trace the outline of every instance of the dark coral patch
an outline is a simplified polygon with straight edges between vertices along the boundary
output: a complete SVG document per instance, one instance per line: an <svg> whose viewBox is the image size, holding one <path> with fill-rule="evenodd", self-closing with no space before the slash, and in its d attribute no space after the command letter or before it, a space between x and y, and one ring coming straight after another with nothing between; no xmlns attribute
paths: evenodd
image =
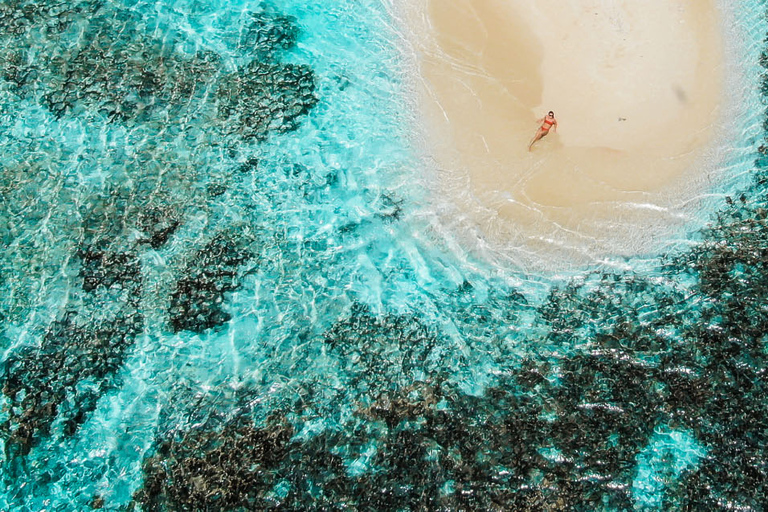
<svg viewBox="0 0 768 512"><path fill-rule="evenodd" d="M174 435L159 443L155 455L144 462L144 486L133 497L146 511L195 510L223 511L230 510L263 510L272 508L274 501L267 496L275 482L275 472L288 455L293 428L275 419L267 428L259 429L247 418L238 418L226 424L219 430L209 429L193 430Z"/></svg>
<svg viewBox="0 0 768 512"><path fill-rule="evenodd" d="M701 322L691 326L687 337L692 345L676 355L676 362L694 370L684 376L672 374L679 381L668 385L679 384L678 393L687 392L675 400L677 408L709 450L707 459L676 488L668 502L694 509L718 508L724 503L759 510L768 498L768 469L763 461L768 459L768 403L765 399L768 393L768 355L764 347L768 330L768 283L765 222L754 207L741 200L742 205L733 204L705 234L705 242L677 259L674 265L683 272L697 276L696 288L702 300Z"/></svg>
<svg viewBox="0 0 768 512"><path fill-rule="evenodd" d="M380 318L372 314L368 308L360 304L354 304L347 317L337 322L324 336L324 341L339 359L343 374L348 376L350 386L358 386L362 381L367 385L397 387L399 382L408 382L417 377L417 373L425 369L439 369L439 360L428 360L439 342L439 337L415 317L387 315ZM380 364L386 360L388 365Z"/></svg>
<svg viewBox="0 0 768 512"><path fill-rule="evenodd" d="M183 431L173 434L173 440L159 440L157 453L144 463L145 485L134 497L148 510L202 509L227 511L238 507L274 510L334 510L342 507L354 510L587 510L607 504L631 509L626 490L612 491L612 496L606 499L606 482L575 480L569 472L574 466L551 461L540 453L541 446L547 446L548 423L540 418L536 404L494 387L483 398L466 395L449 386L418 383L394 393L383 392L369 408L357 410L347 423L305 439L292 438L294 430L282 420L257 430L248 420L231 420L225 427ZM350 471L355 459L360 457L369 452L363 471ZM266 447L264 439L272 440Z"/></svg>
<svg viewBox="0 0 768 512"><path fill-rule="evenodd" d="M696 295L670 284L653 282L636 274L596 274L553 291L538 312L550 328L546 343L587 344L579 350L510 367L479 397L460 391L440 365L439 336L414 316L377 315L357 304L322 336L347 378L343 384L357 394L359 407L344 423L308 439L294 440L281 457L272 460L267 480L248 479L245 494L261 497L273 508L310 510L342 504L348 508L370 510L632 510L638 504L633 487L638 461L659 425L692 433L708 453L698 466L679 475L667 467L659 501L667 509L717 509L723 502L756 509L766 495L766 404L764 334L767 330L761 297L767 297L761 267L762 234L749 235L738 221L725 234L728 244L704 244L676 267L699 278ZM495 325L498 321L485 308L462 308L458 313L470 316L462 324ZM312 415L304 402L294 411L293 422ZM514 293L507 298L510 306L521 307ZM494 329L482 331L493 344ZM247 475L246 465L232 470ZM360 470L348 471L365 458ZM150 471L147 486L155 485Z"/></svg>
<svg viewBox="0 0 768 512"><path fill-rule="evenodd" d="M6 442L6 454L10 460L19 455L24 455L44 437L49 435L51 425L57 417L63 419L64 435L71 435L95 407L98 398L115 384L111 378L120 367L142 325L142 316L135 311L131 314L96 326L78 325L76 314L68 313L60 320L52 324L39 347L25 347L16 351L7 358L2 369L2 393L10 400L9 417L0 427ZM78 385L87 381L89 386Z"/></svg>
<svg viewBox="0 0 768 512"><path fill-rule="evenodd" d="M90 24L86 41L74 54L53 58L49 67L50 72L65 79L60 86L44 95L43 103L57 117L70 111L78 105L83 105L101 113L111 120L148 120L150 115L157 110L184 108L195 92L205 87L214 77L221 65L219 56L211 52L201 52L190 58L185 58L164 47L161 43L135 31L136 20L130 20L131 15L125 14L129 19L120 24L110 20L95 20Z"/></svg>
<svg viewBox="0 0 768 512"><path fill-rule="evenodd" d="M83 288L87 293L100 287L108 288L116 284L132 286L139 286L141 265L136 255L128 253L117 253L107 250L99 250L91 248L79 252L81 263L80 275L83 280Z"/></svg>
<svg viewBox="0 0 768 512"><path fill-rule="evenodd" d="M8 0L0 4L0 34L18 36L25 33L34 27L43 26L49 32L61 32L70 26L73 21L96 11L103 4L103 0L78 0L67 2L63 2L55 0Z"/></svg>
<svg viewBox="0 0 768 512"><path fill-rule="evenodd" d="M280 62L280 52L291 48L295 45L299 32L294 18L265 11L252 14L252 22L242 34L240 45L256 58L248 64L222 79L217 92L218 112L224 132L236 134L246 140L264 140L270 131L287 132L298 128L300 119L314 107L318 100L315 94L315 78L313 70L305 65L285 64Z"/></svg>
<svg viewBox="0 0 768 512"><path fill-rule="evenodd" d="M250 251L234 233L227 232L218 235L197 253L181 273L183 277L178 281L172 294L169 310L170 324L175 332L186 330L198 332L221 325L230 319L230 315L223 310L223 295L238 288L238 267L253 256Z"/></svg>
<svg viewBox="0 0 768 512"><path fill-rule="evenodd" d="M0 54L0 68L1 72L0 76L3 80L11 85L11 90L20 97L25 97L28 90L39 78L39 72L35 69L27 65L24 61L26 57L24 53L20 51L5 51Z"/></svg>
<svg viewBox="0 0 768 512"><path fill-rule="evenodd" d="M307 114L318 101L315 95L314 73L308 66L289 64L277 64L269 62L254 61L234 73L223 78L217 93L219 103L218 112L226 132L236 134L246 140L264 140L270 131L285 132L297 129L301 117Z"/></svg>
<svg viewBox="0 0 768 512"><path fill-rule="evenodd" d="M145 236L139 242L148 243L154 250L162 247L175 232L180 225L179 214L173 209L167 206L163 207L149 205L144 207L138 212L136 224L138 229L140 229Z"/></svg>
<svg viewBox="0 0 768 512"><path fill-rule="evenodd" d="M238 44L251 61L229 75L223 75L222 57L212 51L201 51L190 57L182 55L174 49L174 45L141 32L142 19L135 11L123 9L101 9L99 3L84 2L73 9L56 8L51 1L41 7L31 2L13 2L0 11L0 28L10 32L26 31L28 27L54 23L61 15L68 21L78 16L83 23L83 39L77 47L64 46L54 38L46 45L34 45L34 53L41 54L33 65L27 54L29 49L20 44L18 51L3 52L2 76L22 96L30 83L40 82L43 90L41 101L55 116L60 117L81 108L100 113L110 121L158 123L157 113L163 112L175 118L185 114L192 104L196 112L208 109L205 93L210 89L214 89L220 128L226 133L235 134L247 140L264 140L270 131L284 132L296 129L300 120L316 103L314 74L308 66L280 63L280 53L295 46L299 31L294 18L265 11L254 13ZM197 94L200 102L192 101ZM40 61L48 63L39 68Z"/></svg>
<svg viewBox="0 0 768 512"><path fill-rule="evenodd" d="M284 16L267 10L252 14L252 21L242 33L239 45L250 53L256 55L259 60L274 58L276 52L292 48L296 43L299 33L296 19L290 16Z"/></svg>

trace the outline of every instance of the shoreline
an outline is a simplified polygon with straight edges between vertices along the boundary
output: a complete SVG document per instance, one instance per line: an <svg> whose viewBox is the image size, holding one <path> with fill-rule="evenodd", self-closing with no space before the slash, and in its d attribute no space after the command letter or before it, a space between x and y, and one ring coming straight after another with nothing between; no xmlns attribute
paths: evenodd
<svg viewBox="0 0 768 512"><path fill-rule="evenodd" d="M707 171L711 168L723 136L726 62L723 14L713 0L691 6L681 1L654 0L639 7L623 0L555 3L551 0L529 4L521 0L459 0L450 4L426 0L401 16L415 70L416 109L421 117L422 148L434 167L436 200L452 203L451 226L461 224L481 246L492 248L521 266L549 267L580 266L614 256L627 257L648 253L686 220L680 208L706 193ZM525 150L537 127L535 120L548 110L556 111L559 129L538 142L531 153Z"/></svg>

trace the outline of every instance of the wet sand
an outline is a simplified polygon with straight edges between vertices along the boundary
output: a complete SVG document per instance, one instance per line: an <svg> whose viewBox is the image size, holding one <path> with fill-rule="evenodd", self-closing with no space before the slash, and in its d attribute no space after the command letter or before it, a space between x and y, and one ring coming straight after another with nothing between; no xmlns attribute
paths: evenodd
<svg viewBox="0 0 768 512"><path fill-rule="evenodd" d="M434 161L439 183L435 192L455 205L463 224L475 226L481 238L500 250L512 250L524 264L600 261L605 256L639 254L649 250L683 217L675 208L702 192L705 182L700 172L718 130L723 96L723 40L720 15L713 0L647 0L643 2L613 0L422 0L405 7L402 15L418 71L417 87L428 156ZM538 126L536 121L549 110L555 111L560 126L528 151L527 147Z"/></svg>

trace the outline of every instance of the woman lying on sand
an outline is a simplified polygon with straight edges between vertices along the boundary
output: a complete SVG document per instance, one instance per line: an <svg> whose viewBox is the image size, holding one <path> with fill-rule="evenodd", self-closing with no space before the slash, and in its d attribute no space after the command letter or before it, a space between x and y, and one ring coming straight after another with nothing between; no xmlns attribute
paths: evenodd
<svg viewBox="0 0 768 512"><path fill-rule="evenodd" d="M539 140L549 133L551 127L556 133L557 126L557 122L554 115L553 111L549 111L547 115L544 118L537 120L537 123L542 123L534 137L531 141L527 150L531 151L532 146L535 142Z"/></svg>

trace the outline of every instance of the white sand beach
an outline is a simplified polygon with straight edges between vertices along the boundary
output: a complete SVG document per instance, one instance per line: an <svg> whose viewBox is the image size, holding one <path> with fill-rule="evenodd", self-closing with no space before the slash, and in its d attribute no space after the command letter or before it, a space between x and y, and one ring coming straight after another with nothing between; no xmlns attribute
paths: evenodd
<svg viewBox="0 0 768 512"><path fill-rule="evenodd" d="M635 254L649 249L655 239L678 215L669 208L702 191L689 183L698 182L697 167L717 134L724 92L723 39L720 14L714 0L643 0L421 0L409 5L402 17L418 71L417 89L428 155L435 163L441 183L436 190L454 203L466 222L477 226L483 237L500 247L512 247L538 261L559 252L579 253L585 261L605 254ZM539 118L552 109L558 118L558 128L527 151Z"/></svg>

